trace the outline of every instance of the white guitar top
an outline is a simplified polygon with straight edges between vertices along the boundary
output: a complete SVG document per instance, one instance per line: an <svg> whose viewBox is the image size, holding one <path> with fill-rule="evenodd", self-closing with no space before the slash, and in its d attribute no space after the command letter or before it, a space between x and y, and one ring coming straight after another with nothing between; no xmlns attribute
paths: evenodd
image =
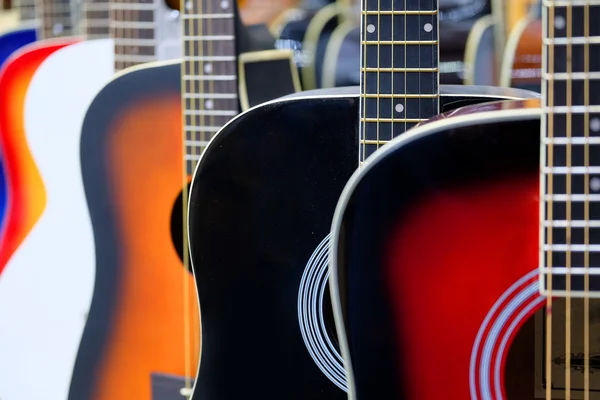
<svg viewBox="0 0 600 400"><path fill-rule="evenodd" d="M39 220L9 261L0 277L0 400L67 400L72 372L93 294L95 275L95 260L94 239L81 176L80 155L80 139L82 124L88 108L95 96L114 74L114 48L112 39L99 39L70 45L55 52L47 58L35 73L26 96L25 107L25 122L26 138L34 160L43 180L47 198L46 206Z"/></svg>

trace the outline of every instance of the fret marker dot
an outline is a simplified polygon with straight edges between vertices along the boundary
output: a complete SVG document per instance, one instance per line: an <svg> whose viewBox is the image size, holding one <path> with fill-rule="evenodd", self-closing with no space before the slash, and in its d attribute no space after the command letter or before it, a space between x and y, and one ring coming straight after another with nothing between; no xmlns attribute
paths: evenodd
<svg viewBox="0 0 600 400"><path fill-rule="evenodd" d="M598 118L592 118L590 121L590 129L594 132L600 132L600 119Z"/></svg>
<svg viewBox="0 0 600 400"><path fill-rule="evenodd" d="M595 192L596 192L600 191L600 178L596 177L594 177L590 179L590 189Z"/></svg>
<svg viewBox="0 0 600 400"><path fill-rule="evenodd" d="M404 109L404 108L403 104L399 103L397 105L396 103L395 109L398 113L402 113Z"/></svg>
<svg viewBox="0 0 600 400"><path fill-rule="evenodd" d="M212 64L208 63L204 65L204 72L208 74L210 74L212 71Z"/></svg>
<svg viewBox="0 0 600 400"><path fill-rule="evenodd" d="M229 2L226 0L222 0L224 1L221 1L220 5L222 9L227 9L229 6Z"/></svg>
<svg viewBox="0 0 600 400"><path fill-rule="evenodd" d="M213 107L214 105L212 100L206 100L205 104L205 108L208 109L213 109Z"/></svg>
<svg viewBox="0 0 600 400"><path fill-rule="evenodd" d="M559 15L555 17L555 25L557 29L561 29L562 30L565 26L566 22L564 17Z"/></svg>
<svg viewBox="0 0 600 400"><path fill-rule="evenodd" d="M369 24L367 27L367 32L370 33L374 33L376 28L375 27L373 24Z"/></svg>
<svg viewBox="0 0 600 400"><path fill-rule="evenodd" d="M191 1L187 1L185 4L186 11L187 10L192 10L193 8L193 3Z"/></svg>
<svg viewBox="0 0 600 400"><path fill-rule="evenodd" d="M63 25L59 23L55 24L54 24L52 28L52 31L54 35L58 35L63 32Z"/></svg>
<svg viewBox="0 0 600 400"><path fill-rule="evenodd" d="M433 30L433 25L430 23L426 23L424 26L424 30L429 33L430 32Z"/></svg>
<svg viewBox="0 0 600 400"><path fill-rule="evenodd" d="M171 20L175 20L178 19L180 12L179 14L179 10L171 10L170 15Z"/></svg>

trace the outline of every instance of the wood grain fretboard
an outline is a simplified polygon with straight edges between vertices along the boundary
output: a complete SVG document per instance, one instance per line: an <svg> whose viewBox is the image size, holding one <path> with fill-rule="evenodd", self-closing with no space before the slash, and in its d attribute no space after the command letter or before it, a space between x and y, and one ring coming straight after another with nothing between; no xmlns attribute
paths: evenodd
<svg viewBox="0 0 600 400"><path fill-rule="evenodd" d="M142 63L156 61L156 39L155 30L156 26L155 15L157 11L157 6L154 0L110 0L110 35L115 41L115 69L118 71Z"/></svg>

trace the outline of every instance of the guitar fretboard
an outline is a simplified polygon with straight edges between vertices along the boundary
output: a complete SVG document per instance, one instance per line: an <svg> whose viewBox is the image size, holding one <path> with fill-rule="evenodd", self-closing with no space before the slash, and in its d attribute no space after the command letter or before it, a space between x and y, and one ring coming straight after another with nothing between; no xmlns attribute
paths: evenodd
<svg viewBox="0 0 600 400"><path fill-rule="evenodd" d="M361 38L362 42L361 50L360 161L364 161L369 156L379 147L417 124L436 115L439 107L438 16L438 0L362 0Z"/></svg>
<svg viewBox="0 0 600 400"><path fill-rule="evenodd" d="M566 294L566 274L571 274L571 288L568 295L574 296L593 293L600 294L600 282L596 274L600 271L600 23L600 1L590 1L572 0L568 1L548 1L544 3L543 16L544 25L543 54L546 59L542 84L544 101L542 139L541 187L543 224L541 234L541 271L545 275L542 288L546 291L547 275L552 273L552 295ZM590 278L590 290L584 291L584 278L587 274Z"/></svg>
<svg viewBox="0 0 600 400"><path fill-rule="evenodd" d="M71 36L74 34L75 22L74 17L77 13L73 11L73 3L69 0L38 0L35 7L36 13L42 24L41 29L41 37L44 39Z"/></svg>
<svg viewBox="0 0 600 400"><path fill-rule="evenodd" d="M235 16L236 8L234 0L206 0L186 3L182 16L183 30L184 60L182 64L182 80L184 103L185 156L187 173L191 176L197 162L212 136L226 123L238 113L238 96L235 39Z"/></svg>
<svg viewBox="0 0 600 400"><path fill-rule="evenodd" d="M35 20L37 16L35 10L36 0L21 0L19 4L20 18L21 21L28 21Z"/></svg>
<svg viewBox="0 0 600 400"><path fill-rule="evenodd" d="M110 10L110 35L115 41L115 69L118 71L142 63L155 61L156 57L156 44L155 30L156 26L155 15L157 7L154 0L110 0L109 6Z"/></svg>
<svg viewBox="0 0 600 400"><path fill-rule="evenodd" d="M88 39L100 38L104 38L108 37L110 33L109 29L110 23L109 4L109 0L86 0L84 3L81 23L82 27L81 30Z"/></svg>

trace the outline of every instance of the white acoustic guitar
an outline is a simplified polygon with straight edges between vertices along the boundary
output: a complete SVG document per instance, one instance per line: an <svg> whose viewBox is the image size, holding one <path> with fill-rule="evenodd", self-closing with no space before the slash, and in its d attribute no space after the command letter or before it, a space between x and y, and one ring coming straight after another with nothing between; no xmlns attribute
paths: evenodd
<svg viewBox="0 0 600 400"><path fill-rule="evenodd" d="M24 104L24 126L27 146L42 180L46 199L45 208L31 230L9 260L0 277L0 392L1 400L25 400L34 399L67 400L75 364L92 299L95 280L95 248L93 232L81 177L80 146L81 128L88 108L96 95L113 76L116 70L143 62L157 60L155 54L178 54L169 43L179 42L178 31L164 37L166 41L154 40L155 51L132 55L137 44L128 39L129 46L114 46L120 35L130 35L135 28L141 45L145 46L144 34L155 36L152 20L142 24L125 18L158 17L160 13L149 8L148 12L113 12L114 21L108 21L109 2L105 0L89 0L83 13L86 37L95 39L72 44L55 51L42 62L30 81ZM45 12L44 25L77 26L77 20L61 21L62 13L51 19ZM32 383L32 368L45 371ZM130 3L116 3L112 6L124 8ZM113 27L113 39L109 39L109 25ZM39 45L29 50L37 51ZM25 50L21 57L28 56ZM102 15L106 18L92 18Z"/></svg>

